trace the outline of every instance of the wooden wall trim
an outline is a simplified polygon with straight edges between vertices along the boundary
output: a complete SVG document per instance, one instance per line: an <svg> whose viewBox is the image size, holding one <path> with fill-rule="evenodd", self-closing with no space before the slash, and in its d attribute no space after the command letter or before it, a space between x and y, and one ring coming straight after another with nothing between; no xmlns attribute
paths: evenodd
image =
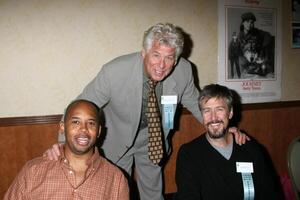
<svg viewBox="0 0 300 200"><path fill-rule="evenodd" d="M61 119L62 115L58 113L58 115L37 116L22 117L18 117L0 118L0 127L13 126L27 125L42 124L53 124L58 123ZM243 110L249 110L270 109L282 108L293 107L300 107L300 101L283 101L281 102L273 102L263 103L247 104L243 104L242 107ZM190 114L190 112L185 108L181 109L181 114Z"/></svg>
<svg viewBox="0 0 300 200"><path fill-rule="evenodd" d="M287 108L290 107L300 107L300 100L296 100L298 101L289 101L273 102L261 103L243 104L242 106L242 110L252 110L269 109ZM183 108L181 114L192 114L185 108Z"/></svg>
<svg viewBox="0 0 300 200"><path fill-rule="evenodd" d="M263 103L247 104L243 104L242 107L243 110L251 110L268 109L274 109L283 108L296 107L300 107L300 100L298 101L289 101L273 102Z"/></svg>
<svg viewBox="0 0 300 200"><path fill-rule="evenodd" d="M61 119L62 115L48 115L46 116L40 116L22 117L16 117L4 118L0 118L0 127L15 126L27 125L44 124L52 124L59 123L59 122Z"/></svg>

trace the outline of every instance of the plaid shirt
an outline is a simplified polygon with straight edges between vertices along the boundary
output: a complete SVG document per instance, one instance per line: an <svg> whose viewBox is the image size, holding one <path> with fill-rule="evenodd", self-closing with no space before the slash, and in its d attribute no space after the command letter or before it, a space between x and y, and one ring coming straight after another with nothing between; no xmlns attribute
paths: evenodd
<svg viewBox="0 0 300 200"><path fill-rule="evenodd" d="M60 199L67 200L65 199L104 200L129 200L129 191L127 181L122 172L116 167L100 156L97 149L95 147L95 152L91 159L87 161L88 168L85 173L85 177L83 181L76 186L76 175L70 166L61 149L61 158L57 161L51 161L43 157L39 157L27 162L15 179L5 195L4 200L13 199L13 200L18 199Z"/></svg>

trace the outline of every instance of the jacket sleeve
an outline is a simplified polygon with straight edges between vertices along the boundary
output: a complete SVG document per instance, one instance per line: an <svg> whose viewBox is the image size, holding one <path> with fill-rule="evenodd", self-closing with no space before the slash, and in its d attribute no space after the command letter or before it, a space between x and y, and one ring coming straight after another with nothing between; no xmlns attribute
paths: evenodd
<svg viewBox="0 0 300 200"><path fill-rule="evenodd" d="M194 80L194 76L193 76L191 64L187 61L186 62L184 67L186 73L183 75L185 75L187 80L185 88L183 93L181 102L193 115L198 121L202 123L202 116L199 107L198 103L199 97L199 92L195 85Z"/></svg>
<svg viewBox="0 0 300 200"><path fill-rule="evenodd" d="M82 92L77 98L78 99L85 99L93 102L99 106L100 108L106 104L109 101L110 97L110 82L108 76L107 67L104 65L100 71L94 79L84 88Z"/></svg>

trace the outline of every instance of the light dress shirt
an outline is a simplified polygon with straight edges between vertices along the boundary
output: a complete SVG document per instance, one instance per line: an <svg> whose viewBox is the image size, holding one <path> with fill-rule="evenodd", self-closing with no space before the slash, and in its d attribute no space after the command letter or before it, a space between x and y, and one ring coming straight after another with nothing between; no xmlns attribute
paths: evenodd
<svg viewBox="0 0 300 200"><path fill-rule="evenodd" d="M84 179L78 184L76 184L76 175L72 169L61 148L60 150L62 155L58 161L48 160L47 158L39 157L27 162L15 179L5 195L4 200L29 199L39 200L40 199L65 199L104 200L129 200L129 190L126 178L118 168L99 155L97 148L95 148L94 154L87 162L88 167L85 173Z"/></svg>

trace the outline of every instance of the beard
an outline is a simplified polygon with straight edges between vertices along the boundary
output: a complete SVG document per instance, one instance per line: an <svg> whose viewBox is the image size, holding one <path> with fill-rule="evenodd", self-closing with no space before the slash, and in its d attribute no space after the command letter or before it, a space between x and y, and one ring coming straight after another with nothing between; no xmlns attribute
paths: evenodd
<svg viewBox="0 0 300 200"><path fill-rule="evenodd" d="M227 128L224 128L220 130L215 130L213 129L207 128L207 132L209 137L213 139L218 139L224 137L227 131ZM214 120L216 121L212 121L207 123L207 127L210 127L209 126L210 124L217 123L222 123L224 126L224 122L221 120Z"/></svg>

